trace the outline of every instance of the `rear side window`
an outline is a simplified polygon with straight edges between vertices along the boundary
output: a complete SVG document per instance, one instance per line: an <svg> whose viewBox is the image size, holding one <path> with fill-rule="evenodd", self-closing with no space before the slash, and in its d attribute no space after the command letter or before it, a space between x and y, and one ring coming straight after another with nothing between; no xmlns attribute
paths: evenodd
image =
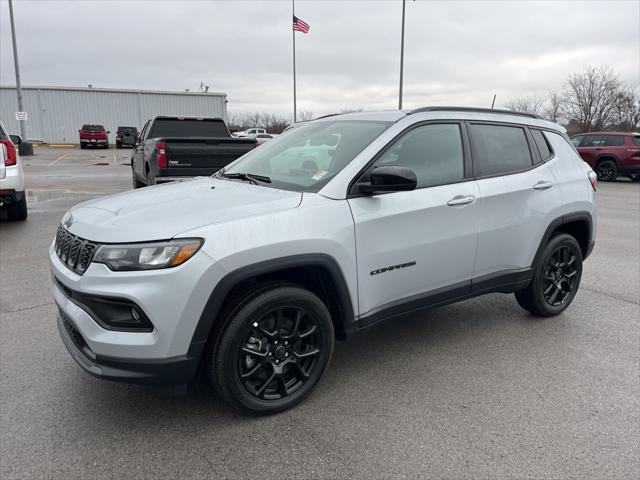
<svg viewBox="0 0 640 480"><path fill-rule="evenodd" d="M229 134L225 124L221 121L198 120L192 119L157 119L153 124L149 133L148 137L152 138L161 137L228 137Z"/></svg>
<svg viewBox="0 0 640 480"><path fill-rule="evenodd" d="M532 129L531 132L541 157L542 161L546 161L552 157L553 157L553 151L544 133L540 130Z"/></svg>
<svg viewBox="0 0 640 480"><path fill-rule="evenodd" d="M633 136L632 139L633 144L637 146L640 146L640 136Z"/></svg>
<svg viewBox="0 0 640 480"><path fill-rule="evenodd" d="M603 138L604 142L604 146L611 147L619 146L623 146L624 144L624 136L620 135L604 135Z"/></svg>
<svg viewBox="0 0 640 480"><path fill-rule="evenodd" d="M524 128L498 125L471 124L470 128L471 144L474 155L474 170L477 176L487 176L512 173L530 168L533 163Z"/></svg>

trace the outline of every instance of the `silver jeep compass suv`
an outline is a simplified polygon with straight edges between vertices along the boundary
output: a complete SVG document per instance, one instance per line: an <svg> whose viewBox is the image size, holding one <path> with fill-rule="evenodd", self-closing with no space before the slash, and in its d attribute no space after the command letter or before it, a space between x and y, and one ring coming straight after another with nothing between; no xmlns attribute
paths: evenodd
<svg viewBox="0 0 640 480"><path fill-rule="evenodd" d="M415 110L336 115L298 124L285 134L248 153L212 177L152 187L88 201L71 209L63 218L49 252L51 267L51 291L59 309L59 332L68 350L82 368L97 377L126 382L185 385L192 380L199 364L204 361L215 389L233 407L247 413L264 414L284 410L303 400L319 382L331 359L335 339L343 340L356 331L397 316L491 292L513 293L520 306L537 316L557 315L570 305L579 287L584 262L594 246L596 176L579 156L561 127L531 115L496 110L432 107Z"/></svg>

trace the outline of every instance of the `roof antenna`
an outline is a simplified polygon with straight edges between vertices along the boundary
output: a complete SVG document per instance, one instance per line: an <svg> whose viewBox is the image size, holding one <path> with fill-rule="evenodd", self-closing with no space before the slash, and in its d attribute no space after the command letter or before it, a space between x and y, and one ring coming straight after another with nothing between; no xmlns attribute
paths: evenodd
<svg viewBox="0 0 640 480"><path fill-rule="evenodd" d="M495 102L496 98L496 94L494 94L492 103L491 108L492 109L494 109Z"/></svg>

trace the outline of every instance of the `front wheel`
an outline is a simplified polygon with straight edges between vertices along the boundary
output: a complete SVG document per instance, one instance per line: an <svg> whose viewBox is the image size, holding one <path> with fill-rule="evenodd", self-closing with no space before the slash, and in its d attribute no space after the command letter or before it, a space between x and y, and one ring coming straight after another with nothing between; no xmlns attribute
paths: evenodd
<svg viewBox="0 0 640 480"><path fill-rule="evenodd" d="M313 293L299 286L285 283L277 283L253 289L235 300L223 315L223 326L217 337L218 341L210 345L209 356L210 377L215 389L220 393L229 405L244 413L258 415L271 414L288 409L299 403L313 390L328 366L334 348L334 330L330 315L324 303Z"/></svg>
<svg viewBox="0 0 640 480"><path fill-rule="evenodd" d="M545 248L534 266L533 278L529 286L525 289L514 293L520 306L534 314L547 317L557 315L566 309L572 302L577 292L580 283L582 271L582 255L580 247L575 238L567 234L559 234L551 239Z"/></svg>
<svg viewBox="0 0 640 480"><path fill-rule="evenodd" d="M634 182L640 182L640 174L633 174L628 177Z"/></svg>

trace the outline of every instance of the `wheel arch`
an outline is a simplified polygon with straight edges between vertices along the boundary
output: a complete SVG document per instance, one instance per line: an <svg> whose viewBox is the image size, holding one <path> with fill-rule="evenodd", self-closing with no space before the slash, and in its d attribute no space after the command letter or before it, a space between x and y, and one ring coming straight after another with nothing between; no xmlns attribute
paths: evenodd
<svg viewBox="0 0 640 480"><path fill-rule="evenodd" d="M608 153L604 153L606 154L602 154L595 158L594 165L597 167L598 164L604 161L609 160L613 161L616 165L616 167L619 163L619 158L614 154Z"/></svg>
<svg viewBox="0 0 640 480"><path fill-rule="evenodd" d="M190 352L196 352L204 347L210 335L220 324L218 317L227 301L241 290L263 281L280 279L297 283L307 288L320 297L327 306L331 315L337 338L343 341L355 326L352 299L344 275L336 260L327 254L301 254L269 260L245 266L229 273L214 287L200 317L191 342Z"/></svg>
<svg viewBox="0 0 640 480"><path fill-rule="evenodd" d="M553 220L546 229L535 255L533 265L535 265L545 247L554 234L559 233L566 233L573 236L577 240L582 252L584 260L590 255L593 245L593 220L590 212L582 211L563 215Z"/></svg>

